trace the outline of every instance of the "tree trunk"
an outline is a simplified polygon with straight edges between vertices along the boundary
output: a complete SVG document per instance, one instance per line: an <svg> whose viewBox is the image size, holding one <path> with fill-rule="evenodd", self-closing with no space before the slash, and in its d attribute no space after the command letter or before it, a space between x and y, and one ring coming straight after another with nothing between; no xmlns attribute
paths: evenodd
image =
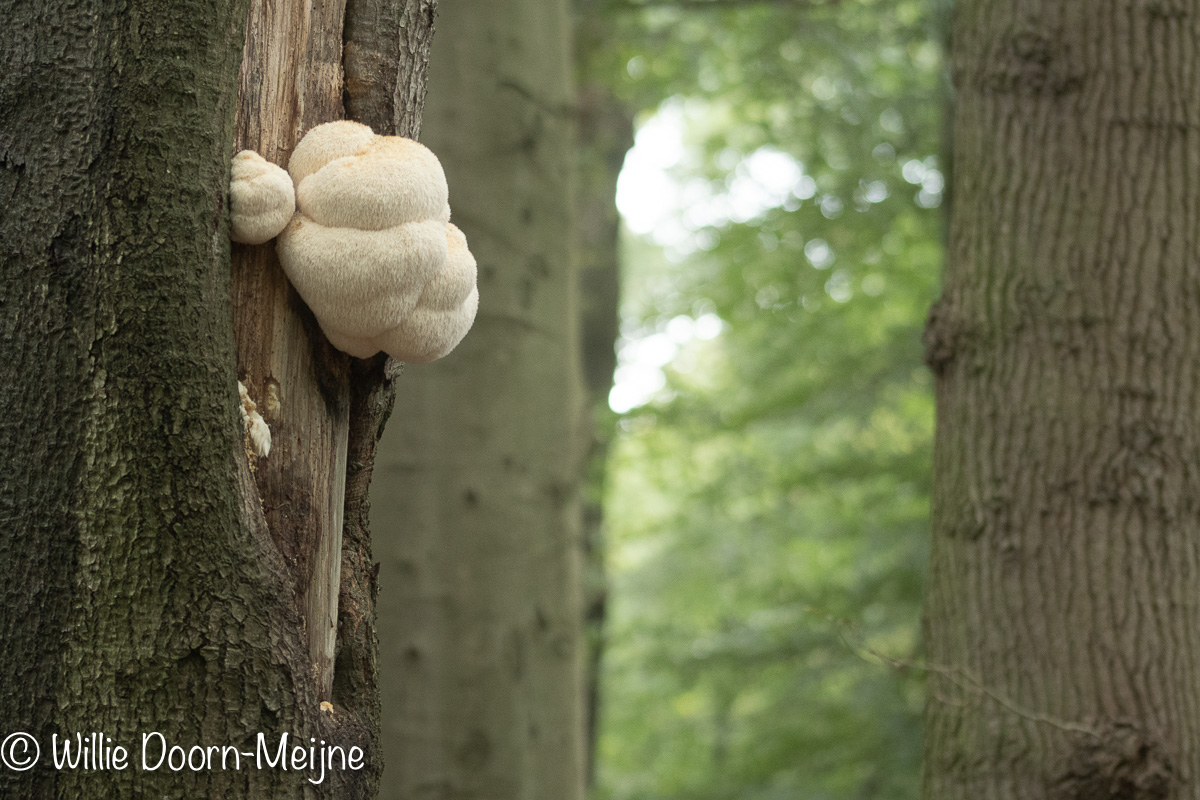
<svg viewBox="0 0 1200 800"><path fill-rule="evenodd" d="M601 700L601 669L604 650L608 589L605 540L604 505L609 445L614 433L615 416L607 410L616 364L615 344L619 334L620 276L620 217L616 204L617 181L626 155L634 142L633 113L595 73L593 62L611 43L614 30L599 0L575 0L576 65L582 81L577 93L579 110L578 159L580 164L576 204L577 238L580 284L582 365L589 410L589 444L583 510L584 571L583 576L585 653L586 771L588 787L593 786Z"/></svg>
<svg viewBox="0 0 1200 800"><path fill-rule="evenodd" d="M226 199L234 140L282 163L302 128L340 115L342 8L336 3L144 0L24 3L4 1L0 83L0 373L6 417L0 428L0 566L9 577L0 636L0 687L11 729L31 733L42 757L29 771L0 770L0 795L7 797L372 797L379 767L369 602L341 632L342 651L359 652L364 674L332 680L343 517L353 531L341 588L369 583L371 564L363 561L361 487L386 404L361 401L385 383L381 362L355 364L329 350L280 276L269 248L239 248L231 286ZM142 769L142 735L156 731L171 745L257 750L259 732L274 752L283 733L302 747L319 742L366 751L363 769L329 772L265 767L242 755L237 767ZM76 733L96 733L129 751L125 769L56 769L51 749ZM236 383L240 374L272 425L275 444L268 459L253 458L244 446ZM347 447L351 453L352 492L346 491ZM371 412L350 424L356 402ZM30 753L20 748L3 752L15 761Z"/></svg>
<svg viewBox="0 0 1200 800"><path fill-rule="evenodd" d="M943 298L931 310L926 357L938 376L932 571L927 601L928 695L925 794L930 800L1050 798L1183 798L1200 794L1200 614L1195 600L1200 572L1200 398L1200 312L1200 184L1186 178L1200 168L1196 112L1200 105L1194 3L966 0L956 9L952 60L957 94L952 230Z"/></svg>
<svg viewBox="0 0 1200 800"><path fill-rule="evenodd" d="M441 156L448 175L455 223L465 231L480 265L480 311L473 330L456 352L439 364L408 371L379 457L386 491L376 493L374 521L382 556L380 613L392 635L381 643L389 677L383 689L389 766L386 798L487 798L491 800L577 800L582 797L583 771L579 572L579 499L582 395L579 378L577 284L571 260L572 104L566 0L526 0L445 6L439 24L423 138Z"/></svg>

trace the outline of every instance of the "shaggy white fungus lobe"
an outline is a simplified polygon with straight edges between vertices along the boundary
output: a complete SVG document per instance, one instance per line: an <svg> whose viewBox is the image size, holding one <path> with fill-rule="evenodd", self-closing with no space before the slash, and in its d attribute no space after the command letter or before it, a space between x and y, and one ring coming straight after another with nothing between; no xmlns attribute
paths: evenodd
<svg viewBox="0 0 1200 800"><path fill-rule="evenodd" d="M425 146L403 137L375 136L367 126L351 122L332 122L311 129L297 146L287 168L295 184L298 210L279 237L277 248L284 270L335 348L364 359L382 351L402 361L428 362L448 354L468 332L477 311L476 264L459 229L449 223L448 190L440 162Z"/></svg>
<svg viewBox="0 0 1200 800"><path fill-rule="evenodd" d="M332 161L342 157L353 156L367 148L376 137L369 126L351 121L339 121L319 125L309 130L294 149L288 163L288 172L297 186L307 177Z"/></svg>
<svg viewBox="0 0 1200 800"><path fill-rule="evenodd" d="M231 240L247 244L261 244L277 236L289 222L295 210L295 199L292 181L287 172L280 167L269 162L253 151L246 150L238 153L232 160L230 193L231 215Z"/></svg>
<svg viewBox="0 0 1200 800"><path fill-rule="evenodd" d="M416 363L427 363L447 355L463 339L473 323L478 307L479 298L476 283L477 264L467 246L466 238L455 225L447 224L448 256L445 268L427 283L415 307L402 323L381 337L381 348L398 360Z"/></svg>

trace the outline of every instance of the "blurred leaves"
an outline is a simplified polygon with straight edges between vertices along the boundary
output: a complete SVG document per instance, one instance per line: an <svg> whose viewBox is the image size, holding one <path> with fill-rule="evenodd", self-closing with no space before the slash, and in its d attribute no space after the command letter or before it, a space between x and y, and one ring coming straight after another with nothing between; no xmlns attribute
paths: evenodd
<svg viewBox="0 0 1200 800"><path fill-rule="evenodd" d="M645 238L627 242L623 333L628 347L668 342L665 384L653 402L624 415L611 461L608 500L612 610L604 675L598 796L604 800L859 798L917 798L922 675L898 665L919 657L918 620L925 564L932 433L932 380L921 364L920 331L940 274L944 155L940 154L943 83L939 37L926 4L904 0L734 3L727 0L596 0L582 5L600 21L589 29L609 44L590 48L589 75L602 76L625 101L649 114L664 103L684 120L686 150L673 175L693 201L679 212L678 235L664 248ZM700 319L720 320L719 335L694 335ZM760 197L748 209L738 196Z"/></svg>

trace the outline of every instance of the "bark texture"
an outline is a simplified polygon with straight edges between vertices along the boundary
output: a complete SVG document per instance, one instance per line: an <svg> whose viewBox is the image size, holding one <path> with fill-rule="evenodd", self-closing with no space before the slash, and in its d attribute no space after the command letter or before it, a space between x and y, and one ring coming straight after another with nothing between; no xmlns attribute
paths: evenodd
<svg viewBox="0 0 1200 800"><path fill-rule="evenodd" d="M1200 509L1200 185L1193 177L1200 171L1200 3L1163 0L1128 2L964 0L955 11L953 69L956 92L954 203L944 295L930 313L926 357L938 376L932 571L927 602L929 683L925 793L930 800L1109 799L1200 798Z"/></svg>
<svg viewBox="0 0 1200 800"><path fill-rule="evenodd" d="M442 5L430 73L430 96L424 117L423 141L439 154L448 174L454 220L464 231L478 260L481 307L474 329L452 355L437 364L407 370L380 454L374 521L381 558L381 652L389 678L383 689L388 764L383 797L408 799L577 800L583 796L583 743L579 578L579 494L583 397L579 378L577 278L571 259L573 103L567 10L564 0L514 0L507 2Z"/></svg>
<svg viewBox="0 0 1200 800"><path fill-rule="evenodd" d="M436 0L348 0L345 34L344 62L346 67L345 102L347 117L368 125L377 133L417 138L419 131L427 84L429 56L434 30L433 23L437 6Z"/></svg>
<svg viewBox="0 0 1200 800"><path fill-rule="evenodd" d="M231 286L226 199L234 139L282 163L301 129L340 115L342 8L335 2L49 0L35 4L0 1L0 200L0 377L6 414L0 430L0 567L9 575L0 622L0 688L11 730L29 730L42 747L41 760L28 772L0 769L0 797L139 797L368 798L376 794L378 709L370 624L343 627L343 651L358 654L334 695L334 711L319 710L330 694L342 521L346 517L350 584L357 589L373 579L363 499L389 375L382 361L354 363L330 350L279 274L268 248L240 248ZM366 770L326 775L274 768L143 770L139 764L141 735L152 730L183 747L228 745L254 752L257 733L366 749ZM132 766L120 771L55 770L50 754L51 735L98 732L129 749ZM239 374L273 428L275 445L268 460L249 455L236 408ZM370 619L370 605L353 609L359 622Z"/></svg>
<svg viewBox="0 0 1200 800"><path fill-rule="evenodd" d="M30 731L42 745L42 760L29 772L0 771L0 794L7 797L301 797L306 777L284 771L55 771L48 752L52 734L99 731L136 753L143 732L159 731L178 744L231 744L253 751L255 732L323 735L307 659L294 635L301 627L288 593L286 568L258 524L245 515L240 493L241 427L237 414L225 202L246 2L57 2L0 4L5 25L0 86L0 184L6 213L0 218L0 384L6 414L0 426L0 567L8 577L0 623L0 690L9 727Z"/></svg>

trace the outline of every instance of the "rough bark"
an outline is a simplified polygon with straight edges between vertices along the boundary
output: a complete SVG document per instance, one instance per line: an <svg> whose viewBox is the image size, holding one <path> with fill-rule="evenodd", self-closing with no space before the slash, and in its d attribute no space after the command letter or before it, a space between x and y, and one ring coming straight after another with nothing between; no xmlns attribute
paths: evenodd
<svg viewBox="0 0 1200 800"><path fill-rule="evenodd" d="M345 102L347 117L371 126L378 133L416 138L419 133L427 82L429 58L437 0L349 0L345 31L346 36L344 59L346 69Z"/></svg>
<svg viewBox="0 0 1200 800"><path fill-rule="evenodd" d="M229 161L236 140L282 162L301 128L339 114L341 12L337 4L133 0L1 4L0 101L0 374L6 417L0 425L0 564L9 576L0 623L0 694L7 703L10 730L28 730L42 747L39 765L23 773L0 768L0 795L7 797L372 797L379 763L372 757L379 710L372 683L347 675L332 714L318 708L330 696L328 663L314 671L315 650L333 655L332 621L306 640L314 608L335 614L347 446L357 468L346 494L347 539L360 546L369 455L386 409L364 385L383 386L381 362L353 364L328 349L266 255L241 248L231 286L226 203ZM316 772L259 768L143 771L139 764L141 734L160 730L171 744L255 748L257 734L365 748L368 766L311 784ZM51 735L98 732L129 749L132 765L123 770L55 770L50 754ZM275 445L268 460L251 457L244 445L235 387L240 373L272 424ZM372 575L357 546L349 576L361 584ZM343 640L369 650L370 638L343 625ZM359 406L369 411L350 428L347 413ZM268 270L265 276L245 271L255 260Z"/></svg>
<svg viewBox="0 0 1200 800"><path fill-rule="evenodd" d="M252 751L254 733L322 734L306 657L293 638L300 623L286 592L287 570L254 520L244 518L238 476L242 448L235 381L225 201L245 2L84 2L4 3L0 15L6 20L0 90L0 157L5 213L0 220L0 340L5 419L1 426L0 561L7 579L0 650L0 691L10 726L36 735L44 756L30 772L0 771L0 794L13 797L300 796L305 777L285 771L56 771L49 756L51 734L99 731L136 753L142 732L161 731L173 744L232 744Z"/></svg>
<svg viewBox="0 0 1200 800"><path fill-rule="evenodd" d="M1049 798L1179 798L1200 796L1200 615L1196 598L1200 569L1200 188L1200 80L1196 2L1023 2L968 0L956 8L952 59L957 98L952 228L943 296L931 311L926 355L938 378L932 571L927 601L928 695L925 794L931 800Z"/></svg>
<svg viewBox="0 0 1200 800"><path fill-rule="evenodd" d="M398 390L397 411L381 447L374 522L382 560L380 614L391 634L380 645L390 676L383 688L388 763L384 795L389 798L485 797L491 800L578 800L583 794L583 749L579 577L579 497L582 394L579 380L577 278L572 263L571 214L573 119L565 0L528 0L485 4L445 4L441 10L422 139L440 155L449 179L454 221L465 231L480 265L480 312L473 331L452 355L435 365L410 369Z"/></svg>

